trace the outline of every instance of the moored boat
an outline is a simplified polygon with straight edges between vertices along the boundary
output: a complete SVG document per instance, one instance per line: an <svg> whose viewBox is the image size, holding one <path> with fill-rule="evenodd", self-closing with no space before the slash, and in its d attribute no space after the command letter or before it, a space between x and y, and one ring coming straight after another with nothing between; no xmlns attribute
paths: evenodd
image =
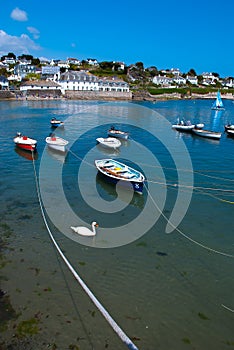
<svg viewBox="0 0 234 350"><path fill-rule="evenodd" d="M129 133L115 128L113 125L108 131L108 136L113 137L115 137L127 140L129 137Z"/></svg>
<svg viewBox="0 0 234 350"><path fill-rule="evenodd" d="M234 129L227 129L226 131L228 135L229 136L234 137Z"/></svg>
<svg viewBox="0 0 234 350"><path fill-rule="evenodd" d="M63 121L57 119L54 117L53 117L50 122L51 126L51 127L55 128L59 127L63 127L64 126L64 122L61 122Z"/></svg>
<svg viewBox="0 0 234 350"><path fill-rule="evenodd" d="M69 142L66 140L60 137L56 136L53 134L51 134L51 135L47 137L45 141L46 141L47 145L51 148L57 151L64 152L66 152L66 146L67 146Z"/></svg>
<svg viewBox="0 0 234 350"><path fill-rule="evenodd" d="M195 124L193 124L189 121L178 120L177 123L172 125L172 128L178 130L176 131L191 132L194 127L195 129Z"/></svg>
<svg viewBox="0 0 234 350"><path fill-rule="evenodd" d="M102 159L100 160L95 160L95 165L98 170L105 178L108 181L116 184L118 182L123 185L127 185L131 184L131 187L128 189L132 188L136 193L142 194L145 178L143 174L137 170L134 169L116 160L112 159Z"/></svg>
<svg viewBox="0 0 234 350"><path fill-rule="evenodd" d="M219 140L221 137L222 133L221 132L209 131L211 130L198 129L194 128L193 130L192 128L192 132L197 135L203 137L213 139Z"/></svg>
<svg viewBox="0 0 234 350"><path fill-rule="evenodd" d="M234 130L234 125L232 124L227 124L223 127L225 127L225 131L230 130Z"/></svg>
<svg viewBox="0 0 234 350"><path fill-rule="evenodd" d="M21 149L29 151L36 151L37 142L36 140L24 135L23 135L19 132L17 132L17 134L13 140L16 146L20 148Z"/></svg>
<svg viewBox="0 0 234 350"><path fill-rule="evenodd" d="M111 137L103 138L99 137L101 138L97 138L96 141L103 146L107 148L111 148L115 149L120 147L121 146L121 142L117 138Z"/></svg>

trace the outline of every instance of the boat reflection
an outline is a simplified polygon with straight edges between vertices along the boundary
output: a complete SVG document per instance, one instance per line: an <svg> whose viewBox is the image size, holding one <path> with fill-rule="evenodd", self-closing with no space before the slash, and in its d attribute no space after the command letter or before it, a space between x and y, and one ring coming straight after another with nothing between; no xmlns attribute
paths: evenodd
<svg viewBox="0 0 234 350"><path fill-rule="evenodd" d="M48 147L47 146L47 150L46 148L48 154L53 158L62 163L65 163L67 160L68 151L64 152L62 152L52 149Z"/></svg>
<svg viewBox="0 0 234 350"><path fill-rule="evenodd" d="M115 185L111 184L112 183L107 182L103 175L98 172L96 176L96 180L97 188L100 192L100 194L103 193L105 198L104 199L108 200L109 197L111 197L111 201L117 197L116 189L115 191ZM144 208L145 202L144 194L140 195L134 192L133 195L132 199L129 204L131 206L138 207L136 208L142 209ZM126 201L124 202L128 203L128 197L127 195L125 200L124 191L126 192L127 190L123 188L122 187L121 191L123 191L123 195L121 196L121 200Z"/></svg>
<svg viewBox="0 0 234 350"><path fill-rule="evenodd" d="M16 146L15 148L15 152L20 156L26 159L31 161L39 159L38 158L38 153L34 151L33 153L30 151L25 150L21 149Z"/></svg>
<svg viewBox="0 0 234 350"><path fill-rule="evenodd" d="M221 120L223 112L223 110L217 111L219 110L215 110L214 114L213 112L212 115L212 119L211 126L212 130L214 130L215 131L220 129L221 125Z"/></svg>
<svg viewBox="0 0 234 350"><path fill-rule="evenodd" d="M96 148L97 146L97 148L100 152L105 154L109 156L118 156L120 154L120 150L118 149L111 149L103 147L101 144L97 144Z"/></svg>

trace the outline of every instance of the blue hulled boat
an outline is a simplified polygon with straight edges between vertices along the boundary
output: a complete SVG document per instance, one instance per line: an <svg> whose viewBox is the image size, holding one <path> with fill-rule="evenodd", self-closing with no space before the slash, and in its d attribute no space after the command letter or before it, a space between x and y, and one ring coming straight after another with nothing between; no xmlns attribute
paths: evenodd
<svg viewBox="0 0 234 350"><path fill-rule="evenodd" d="M145 178L143 174L137 170L134 169L116 160L110 159L103 159L99 160L95 160L95 165L98 170L105 178L108 182L111 182L115 184L120 181L120 184L127 187L129 186L129 189L133 189L136 193L142 194ZM128 185L131 184L131 186Z"/></svg>

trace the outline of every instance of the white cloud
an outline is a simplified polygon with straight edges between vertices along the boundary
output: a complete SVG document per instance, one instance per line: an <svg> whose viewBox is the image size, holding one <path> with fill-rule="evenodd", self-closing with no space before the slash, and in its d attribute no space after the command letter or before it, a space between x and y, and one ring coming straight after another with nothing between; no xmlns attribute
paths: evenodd
<svg viewBox="0 0 234 350"><path fill-rule="evenodd" d="M27 54L31 54L31 52L29 51L36 50L40 50L41 48L40 46L36 44L33 40L30 39L28 35L24 34L18 37L16 36L12 36L8 34L2 30L0 30L0 55L3 55L9 53L7 52L12 52L16 54L16 55L20 55L24 53Z"/></svg>
<svg viewBox="0 0 234 350"><path fill-rule="evenodd" d="M28 20L27 16L27 13L25 11L18 9L20 8L15 8L11 13L11 18L17 21L26 21Z"/></svg>
<svg viewBox="0 0 234 350"><path fill-rule="evenodd" d="M35 29L37 28L31 27L27 27L27 30L33 35L34 39L38 39L40 37L39 33L40 34L39 30Z"/></svg>

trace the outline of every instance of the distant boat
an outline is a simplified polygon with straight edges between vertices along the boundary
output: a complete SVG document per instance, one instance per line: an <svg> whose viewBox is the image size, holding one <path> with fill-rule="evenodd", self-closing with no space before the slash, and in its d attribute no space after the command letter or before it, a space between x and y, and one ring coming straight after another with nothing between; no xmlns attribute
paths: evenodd
<svg viewBox="0 0 234 350"><path fill-rule="evenodd" d="M177 124L173 124L172 127L172 128L178 130L176 131L191 132L194 128L198 129L202 129L204 126L204 124L202 123L197 124L193 124L188 120L189 121L179 120L178 118Z"/></svg>
<svg viewBox="0 0 234 350"><path fill-rule="evenodd" d="M129 133L127 132L116 129L113 125L108 131L108 136L113 137L115 137L127 140L129 137Z"/></svg>
<svg viewBox="0 0 234 350"><path fill-rule="evenodd" d="M191 131L195 134L202 137L213 139L219 140L220 139L222 134L221 132L217 132L211 131L210 130L198 129L195 128Z"/></svg>
<svg viewBox="0 0 234 350"><path fill-rule="evenodd" d="M33 139L23 135L19 132L17 132L17 134L13 140L16 146L20 148L21 149L28 151L36 151L36 149L37 141Z"/></svg>
<svg viewBox="0 0 234 350"><path fill-rule="evenodd" d="M226 131L228 135L229 136L234 137L234 129L227 129Z"/></svg>
<svg viewBox="0 0 234 350"><path fill-rule="evenodd" d="M69 142L60 137L56 136L53 134L52 134L46 138L46 142L49 147L57 151L64 152L66 152L66 146L67 146Z"/></svg>
<svg viewBox="0 0 234 350"><path fill-rule="evenodd" d="M51 127L55 128L59 127L63 127L64 126L64 122L61 122L63 121L57 119L53 117L50 122L51 126Z"/></svg>
<svg viewBox="0 0 234 350"><path fill-rule="evenodd" d="M225 109L222 101L220 91L218 90L216 97L216 99L213 104L211 109L214 110L223 110Z"/></svg>
<svg viewBox="0 0 234 350"><path fill-rule="evenodd" d="M95 160L95 165L99 172L104 176L107 181L114 183L120 182L121 185L126 185L130 183L132 186L133 190L137 193L142 194L144 181L145 179L144 175L140 172L116 160L110 159L103 159L101 160Z"/></svg>
<svg viewBox="0 0 234 350"><path fill-rule="evenodd" d="M112 148L115 149L120 147L121 146L121 142L117 138L111 137L104 138L100 137L101 138L97 138L96 141L103 146L108 148Z"/></svg>
<svg viewBox="0 0 234 350"><path fill-rule="evenodd" d="M177 130L178 131L183 131L187 132L185 131L191 132L194 127L195 129L195 124L193 124L188 120L189 121L180 120L178 119L176 124L174 124L173 123L172 128Z"/></svg>
<svg viewBox="0 0 234 350"><path fill-rule="evenodd" d="M225 127L225 131L232 130L234 130L234 124L227 124L223 127Z"/></svg>

